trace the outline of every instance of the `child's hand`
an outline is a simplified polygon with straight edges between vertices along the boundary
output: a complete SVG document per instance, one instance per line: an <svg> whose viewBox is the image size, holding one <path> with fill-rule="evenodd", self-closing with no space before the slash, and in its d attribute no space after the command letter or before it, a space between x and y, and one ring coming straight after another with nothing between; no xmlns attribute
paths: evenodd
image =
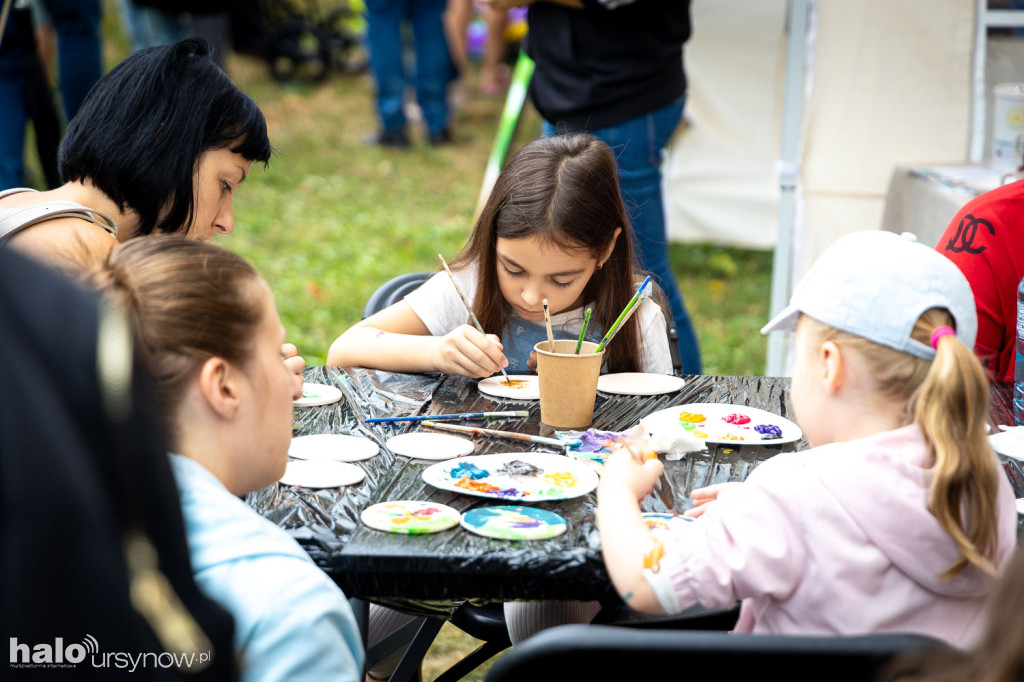
<svg viewBox="0 0 1024 682"><path fill-rule="evenodd" d="M656 458L644 460L642 464L637 457L626 449L622 449L609 456L602 471L598 491L599 497L602 488L607 489L611 486L626 486L637 500L641 500L650 494L663 469L663 464Z"/></svg>
<svg viewBox="0 0 1024 682"><path fill-rule="evenodd" d="M532 350L528 358L527 362L527 366L530 371L535 372L537 371L537 354L535 350Z"/></svg>
<svg viewBox="0 0 1024 682"><path fill-rule="evenodd" d="M304 358L298 355L297 349L295 345L286 342L282 347L281 351L284 362L287 368L293 372L296 376L300 394L303 381L302 372L305 366Z"/></svg>
<svg viewBox="0 0 1024 682"><path fill-rule="evenodd" d="M439 371L476 378L488 377L509 364L502 351L503 347L496 335L484 335L471 325L462 325L443 337L438 337L440 342L434 357L434 364Z"/></svg>
<svg viewBox="0 0 1024 682"><path fill-rule="evenodd" d="M727 482L712 485L707 487L693 490L691 496L694 502L694 507L685 511L684 516L696 518L702 515L707 510L707 505L716 500L721 491L729 487L739 485L739 482Z"/></svg>

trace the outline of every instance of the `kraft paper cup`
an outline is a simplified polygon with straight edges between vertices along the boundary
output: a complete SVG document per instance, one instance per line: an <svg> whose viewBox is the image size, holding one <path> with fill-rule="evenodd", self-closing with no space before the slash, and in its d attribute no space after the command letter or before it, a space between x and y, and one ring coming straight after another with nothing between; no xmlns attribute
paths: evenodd
<svg viewBox="0 0 1024 682"><path fill-rule="evenodd" d="M592 423L598 380L604 352L594 353L597 344L584 341L579 355L575 354L576 340L555 340L553 352L549 351L549 341L541 341L533 347L537 354L537 369L539 380L541 421L545 424L559 428L586 428Z"/></svg>

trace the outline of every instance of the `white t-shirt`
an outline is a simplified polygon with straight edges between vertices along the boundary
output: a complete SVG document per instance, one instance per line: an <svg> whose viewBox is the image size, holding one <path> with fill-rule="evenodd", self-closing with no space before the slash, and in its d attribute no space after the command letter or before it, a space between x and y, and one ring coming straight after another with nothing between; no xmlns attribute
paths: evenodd
<svg viewBox="0 0 1024 682"><path fill-rule="evenodd" d="M445 272L439 272L404 299L434 337L444 335L461 325L471 323L466 308ZM640 371L665 374L673 373L666 323L661 307L649 298L637 312L641 333ZM513 373L528 373L525 359L536 342L547 338L544 324L525 320L513 314L509 327L501 337L509 363L508 372ZM583 322L585 306L551 316L552 328L556 338L577 338ZM475 268L452 271L457 281L470 304L475 299L477 284ZM597 341L600 337L587 333L587 339ZM511 338L505 339L511 330Z"/></svg>

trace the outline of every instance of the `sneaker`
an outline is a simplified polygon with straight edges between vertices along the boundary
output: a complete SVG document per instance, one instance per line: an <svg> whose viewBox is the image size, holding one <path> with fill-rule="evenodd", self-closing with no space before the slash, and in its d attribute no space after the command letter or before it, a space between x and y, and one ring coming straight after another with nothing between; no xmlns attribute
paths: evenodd
<svg viewBox="0 0 1024 682"><path fill-rule="evenodd" d="M453 140L452 132L447 127L439 131L432 131L428 132L427 140L430 145L435 146L450 144Z"/></svg>
<svg viewBox="0 0 1024 682"><path fill-rule="evenodd" d="M366 143L370 145L376 145L395 148L406 148L410 146L410 141L404 130L381 130L372 134L365 139Z"/></svg>

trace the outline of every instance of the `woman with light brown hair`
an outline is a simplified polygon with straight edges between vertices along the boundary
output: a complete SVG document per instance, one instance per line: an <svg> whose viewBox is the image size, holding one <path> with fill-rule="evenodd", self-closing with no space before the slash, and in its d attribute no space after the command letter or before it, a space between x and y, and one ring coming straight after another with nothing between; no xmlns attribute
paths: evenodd
<svg viewBox="0 0 1024 682"><path fill-rule="evenodd" d="M244 680L362 680L363 649L353 615L344 594L287 533L249 508L239 497L276 482L284 473L292 434L293 400L301 394L301 380L287 367L282 351L284 332L269 287L250 264L236 254L213 245L172 236L156 236L131 241L113 251L104 269L95 274L96 283L126 310L134 328L139 357L152 378L153 394L163 420L172 468L180 494L195 581L199 588L229 611L235 619L234 645Z"/></svg>

